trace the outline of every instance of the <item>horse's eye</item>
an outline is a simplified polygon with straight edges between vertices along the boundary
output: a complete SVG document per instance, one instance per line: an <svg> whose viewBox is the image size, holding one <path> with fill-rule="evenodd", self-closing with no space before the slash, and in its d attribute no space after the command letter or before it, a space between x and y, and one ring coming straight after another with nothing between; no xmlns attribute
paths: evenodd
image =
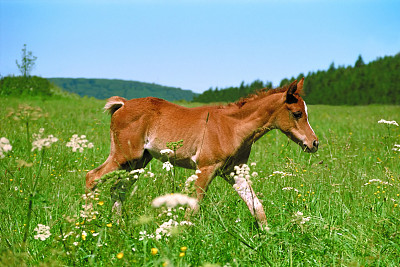
<svg viewBox="0 0 400 267"><path fill-rule="evenodd" d="M302 116L302 112L300 111L296 111L298 112L293 112L293 114L296 119L300 119Z"/></svg>

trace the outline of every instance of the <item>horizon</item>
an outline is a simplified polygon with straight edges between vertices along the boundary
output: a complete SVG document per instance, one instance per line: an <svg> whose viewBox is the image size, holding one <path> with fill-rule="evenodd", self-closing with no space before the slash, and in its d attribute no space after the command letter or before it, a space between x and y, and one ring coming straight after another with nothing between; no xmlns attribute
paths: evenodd
<svg viewBox="0 0 400 267"><path fill-rule="evenodd" d="M26 0L12 1L6 0L0 2L0 70L2 76L19 74L15 61L20 61L23 45L37 57L36 66L30 74L48 78L101 79L133 81L156 84L201 93L210 88L238 87L243 80L246 85L256 80L271 81L276 88L282 79L328 69L331 64L338 66L353 66L360 54L366 64L386 56L394 56L400 52L400 17L397 13L400 8L400 1L377 1L373 0L331 1L310 0L226 1L172 1L167 4L157 0L147 2L118 0L114 1L68 1Z"/></svg>

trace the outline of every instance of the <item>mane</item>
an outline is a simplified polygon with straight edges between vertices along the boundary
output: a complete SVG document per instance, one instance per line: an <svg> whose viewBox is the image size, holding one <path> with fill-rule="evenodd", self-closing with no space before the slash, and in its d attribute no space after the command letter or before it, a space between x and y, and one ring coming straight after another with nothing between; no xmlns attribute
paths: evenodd
<svg viewBox="0 0 400 267"><path fill-rule="evenodd" d="M236 106L240 108L246 104L247 103L255 100L261 98L274 94L281 93L287 91L289 85L285 85L285 86L272 89L264 88L259 90L252 94L249 94L248 96L241 98L237 101L233 103L228 104L228 106L236 105Z"/></svg>

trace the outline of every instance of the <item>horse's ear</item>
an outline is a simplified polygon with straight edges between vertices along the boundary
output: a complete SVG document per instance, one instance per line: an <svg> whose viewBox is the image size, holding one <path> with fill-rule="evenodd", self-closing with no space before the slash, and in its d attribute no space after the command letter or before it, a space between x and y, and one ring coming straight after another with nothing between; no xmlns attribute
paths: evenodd
<svg viewBox="0 0 400 267"><path fill-rule="evenodd" d="M298 87L297 80L296 80L290 84L287 91L286 96L286 101L288 104L295 103L297 102L297 98L293 95L296 93Z"/></svg>
<svg viewBox="0 0 400 267"><path fill-rule="evenodd" d="M304 76L299 82L297 85L297 92L300 96L301 94L302 96L303 90Z"/></svg>

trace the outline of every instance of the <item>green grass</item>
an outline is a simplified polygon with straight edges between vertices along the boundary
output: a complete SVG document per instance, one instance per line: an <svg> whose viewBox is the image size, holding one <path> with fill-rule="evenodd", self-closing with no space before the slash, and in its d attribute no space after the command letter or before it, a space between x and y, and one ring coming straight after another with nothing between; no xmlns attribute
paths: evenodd
<svg viewBox="0 0 400 267"><path fill-rule="evenodd" d="M220 178L216 178L210 187L199 214L191 219L194 225L177 229L170 237L159 240L147 237L142 239L142 231L152 235L160 225L171 218L151 206L151 201L158 196L170 193L172 189L172 176L163 170L160 162L153 160L145 170L155 173L154 177L140 177L132 194L128 196L122 218L112 213L109 190L104 189L93 203L98 215L90 221L81 217L86 172L102 163L109 154L109 116L101 111L105 102L91 99L30 99L2 98L0 137L9 139L13 148L0 162L1 177L0 198L0 265L11 266L36 265L81 265L104 266L117 265L150 266L203 266L208 263L225 266L400 266L400 153L392 150L395 143L400 144L400 127L376 123L381 119L400 121L400 106L361 106L353 107L309 106L310 122L320 140L320 150L315 154L306 154L277 130L268 133L254 145L249 161L258 164L250 168L259 174L253 181L253 186L263 203L271 231L263 232L258 230L245 204L231 187ZM30 136L45 127L44 136L52 134L60 140L42 151L30 151L24 122L9 119L7 108L17 110L20 103L40 108L49 115L29 122ZM73 134L85 135L95 148L75 153L65 145ZM43 241L33 238L38 224L50 226L51 236ZM174 183L183 191L184 182L194 171L177 169ZM303 224L294 216L298 212L311 219ZM184 211L175 211L177 221L184 221ZM28 168L20 165L21 160L34 165ZM272 174L276 170L292 175ZM298 190L281 190L289 186ZM64 240L60 236L73 232ZM152 255L151 248L157 248L157 253ZM376 178L383 182L367 182ZM82 239L83 230L88 235ZM184 253L182 247L188 248Z"/></svg>

